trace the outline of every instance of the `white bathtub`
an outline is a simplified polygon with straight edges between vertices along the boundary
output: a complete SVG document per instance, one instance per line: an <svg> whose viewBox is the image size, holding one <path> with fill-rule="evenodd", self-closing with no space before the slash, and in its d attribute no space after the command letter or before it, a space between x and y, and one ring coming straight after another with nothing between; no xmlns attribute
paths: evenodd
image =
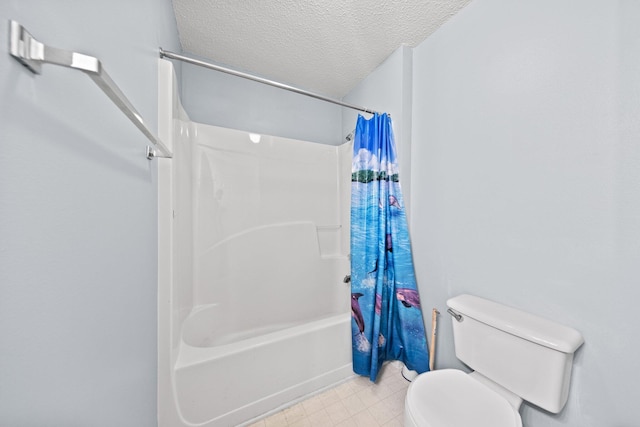
<svg viewBox="0 0 640 427"><path fill-rule="evenodd" d="M321 257L317 227L311 222L296 222L254 228L225 239L197 257L200 268L200 280L209 287L199 293L203 299L220 302L196 305L182 324L178 355L174 368L175 399L185 425L235 426L353 375L351 363L351 322L348 304L351 288L342 282L339 271L348 271L348 259L344 257ZM283 266L286 270L274 270L273 266Z"/></svg>
<svg viewBox="0 0 640 427"><path fill-rule="evenodd" d="M351 363L351 331L349 314L338 315L284 328L273 332L255 331L255 336L237 341L206 347L190 345L187 341L210 335L205 331L203 319L210 317L216 306L198 307L186 321L178 358L175 368L175 396L181 417L186 425L211 426L236 426L318 390L337 383L353 375Z"/></svg>
<svg viewBox="0 0 640 427"><path fill-rule="evenodd" d="M350 182L350 147L332 147L264 135L259 145L250 141L246 132L192 123L180 108L172 66L161 59L161 80L169 85L158 97L166 117L161 132L174 152L173 160L159 162L159 292L158 425L162 427L225 427L241 425L352 376L351 349L350 290L342 280L349 271L348 191Z"/></svg>

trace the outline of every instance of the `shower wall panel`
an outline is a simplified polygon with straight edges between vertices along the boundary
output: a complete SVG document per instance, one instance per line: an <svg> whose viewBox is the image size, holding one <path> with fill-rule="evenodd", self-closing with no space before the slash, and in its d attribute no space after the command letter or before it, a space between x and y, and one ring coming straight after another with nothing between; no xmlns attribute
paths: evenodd
<svg viewBox="0 0 640 427"><path fill-rule="evenodd" d="M247 132L194 123L193 169L194 215L194 306L218 304L232 324L250 328L264 324L264 317L246 314L263 312L261 306L277 300L282 309L269 315L272 323L281 324L322 317L348 310L340 284L342 278L348 271L345 249L340 181L350 179L341 171L339 157L346 152L338 147L263 135L259 143L252 143Z"/></svg>

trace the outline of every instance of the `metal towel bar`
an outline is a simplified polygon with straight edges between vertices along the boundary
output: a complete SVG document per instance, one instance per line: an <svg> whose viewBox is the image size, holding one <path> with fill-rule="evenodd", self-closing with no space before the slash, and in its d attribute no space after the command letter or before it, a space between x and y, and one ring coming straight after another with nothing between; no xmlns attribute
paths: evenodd
<svg viewBox="0 0 640 427"><path fill-rule="evenodd" d="M88 75L145 136L154 144L155 148L147 147L147 158L162 157L171 158L172 154L165 144L149 130L139 113L106 72L102 64L97 58L71 51L50 47L38 41L21 25L17 21L10 20L10 54L31 71L36 74L40 74L42 64L53 64L82 71ZM156 153L156 148L160 153Z"/></svg>

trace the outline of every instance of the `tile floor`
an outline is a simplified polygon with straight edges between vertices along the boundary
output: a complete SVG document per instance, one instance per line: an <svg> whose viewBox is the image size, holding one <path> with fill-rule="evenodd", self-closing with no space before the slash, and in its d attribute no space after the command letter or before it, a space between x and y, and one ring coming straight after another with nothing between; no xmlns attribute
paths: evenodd
<svg viewBox="0 0 640 427"><path fill-rule="evenodd" d="M402 377L401 370L402 365L396 362L385 364L379 375L377 383L373 384L367 377L357 377L321 393L250 425L249 427L367 427L403 427L404 409L404 401L409 382Z"/></svg>

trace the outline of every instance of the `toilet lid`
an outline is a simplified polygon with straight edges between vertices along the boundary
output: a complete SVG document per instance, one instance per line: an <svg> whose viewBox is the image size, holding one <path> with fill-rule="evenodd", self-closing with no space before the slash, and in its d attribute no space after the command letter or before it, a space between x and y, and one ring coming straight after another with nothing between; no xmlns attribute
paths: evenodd
<svg viewBox="0 0 640 427"><path fill-rule="evenodd" d="M463 372L455 369L445 369L427 373L419 376L413 381L407 393L406 402L406 410L417 426L424 427L522 427L521 417L517 410L503 397Z"/></svg>

